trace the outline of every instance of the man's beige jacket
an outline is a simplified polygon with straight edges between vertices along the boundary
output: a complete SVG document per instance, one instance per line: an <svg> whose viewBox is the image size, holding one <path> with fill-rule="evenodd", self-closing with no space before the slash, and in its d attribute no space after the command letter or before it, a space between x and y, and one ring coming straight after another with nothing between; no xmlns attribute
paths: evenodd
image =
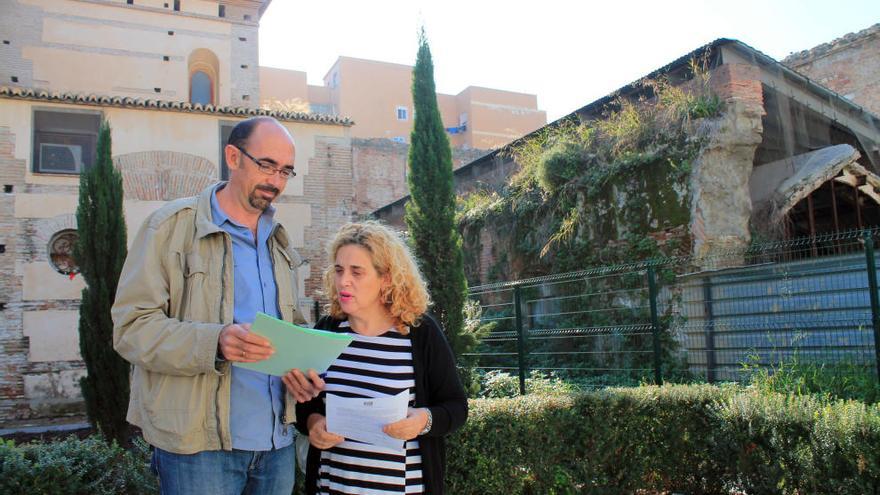
<svg viewBox="0 0 880 495"><path fill-rule="evenodd" d="M132 364L131 391L127 420L141 428L147 442L164 450L185 454L208 450L232 450L229 418L231 373L228 362L217 359L219 333L224 326L233 322L233 265L231 239L228 234L212 222L210 199L214 189L213 185L196 196L171 202L149 216L138 232L123 267L112 312L114 324L114 346L117 352ZM282 226L276 223L268 241L273 263L280 312L283 320L301 324L306 322L297 308L298 281L297 269L301 262ZM293 423L295 416L293 397L286 393L284 423Z"/></svg>

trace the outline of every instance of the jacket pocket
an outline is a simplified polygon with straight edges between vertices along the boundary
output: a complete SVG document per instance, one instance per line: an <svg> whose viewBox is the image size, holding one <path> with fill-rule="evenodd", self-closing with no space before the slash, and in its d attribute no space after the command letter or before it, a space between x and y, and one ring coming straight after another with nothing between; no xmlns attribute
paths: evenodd
<svg viewBox="0 0 880 495"><path fill-rule="evenodd" d="M186 437L204 430L207 411L209 404L206 398L206 393L212 379L211 374L205 374L194 376L180 376L151 373L150 379L147 383L143 403L149 421L153 428L173 437Z"/></svg>

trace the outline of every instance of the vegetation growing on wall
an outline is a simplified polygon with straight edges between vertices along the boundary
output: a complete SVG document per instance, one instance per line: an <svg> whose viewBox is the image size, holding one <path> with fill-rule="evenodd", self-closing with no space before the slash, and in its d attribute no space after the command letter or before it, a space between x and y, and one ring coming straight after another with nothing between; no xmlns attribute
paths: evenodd
<svg viewBox="0 0 880 495"><path fill-rule="evenodd" d="M696 62L691 63L692 78L688 83L676 86L663 79L642 82L642 97L636 101L619 97L607 106L602 118L585 122L565 121L542 131L514 146L510 152L520 169L501 193L478 192L460 200L458 217L465 241L469 277L475 281L481 228L492 225L498 253L507 252L506 266L494 268L495 280L508 279L574 270L597 264L609 264L677 253L686 247L686 229L690 216L688 184L692 165L703 142L699 130L699 119L718 115L722 108L721 100L709 90L709 73ZM669 241L648 234L671 233Z"/></svg>

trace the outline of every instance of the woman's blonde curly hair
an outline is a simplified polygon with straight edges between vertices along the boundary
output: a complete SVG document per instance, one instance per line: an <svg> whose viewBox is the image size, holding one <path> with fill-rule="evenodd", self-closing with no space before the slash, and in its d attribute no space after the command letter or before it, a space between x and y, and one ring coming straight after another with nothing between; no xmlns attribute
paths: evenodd
<svg viewBox="0 0 880 495"><path fill-rule="evenodd" d="M325 309L333 318L342 319L347 316L341 309L335 284L335 263L338 250L347 245L356 245L364 248L370 253L373 265L380 277L390 274L390 289L381 296L399 332L407 334L410 326L417 325L421 316L425 313L430 302L425 282L406 244L390 229L377 221L366 221L357 223L349 223L342 226L328 247L329 262L323 277L324 293L331 303Z"/></svg>

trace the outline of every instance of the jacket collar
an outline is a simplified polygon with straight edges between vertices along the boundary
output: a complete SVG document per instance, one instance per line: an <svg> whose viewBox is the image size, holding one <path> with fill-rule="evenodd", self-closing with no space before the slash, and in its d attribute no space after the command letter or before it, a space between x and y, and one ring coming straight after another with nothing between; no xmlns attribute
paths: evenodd
<svg viewBox="0 0 880 495"><path fill-rule="evenodd" d="M222 185L226 185L226 181L222 181L213 184L202 190L197 197L196 222L196 238L200 239L211 234L224 232L225 231L213 222L211 203L211 199L216 189ZM284 227L273 219L272 233L269 237L274 237L282 248L287 249L289 244L288 238Z"/></svg>
<svg viewBox="0 0 880 495"><path fill-rule="evenodd" d="M214 183L201 191L197 198L196 219L196 238L200 239L213 233L222 232L221 228L213 223L211 209L211 197L214 193L214 191L218 186L221 183ZM226 182L220 182L223 184Z"/></svg>

